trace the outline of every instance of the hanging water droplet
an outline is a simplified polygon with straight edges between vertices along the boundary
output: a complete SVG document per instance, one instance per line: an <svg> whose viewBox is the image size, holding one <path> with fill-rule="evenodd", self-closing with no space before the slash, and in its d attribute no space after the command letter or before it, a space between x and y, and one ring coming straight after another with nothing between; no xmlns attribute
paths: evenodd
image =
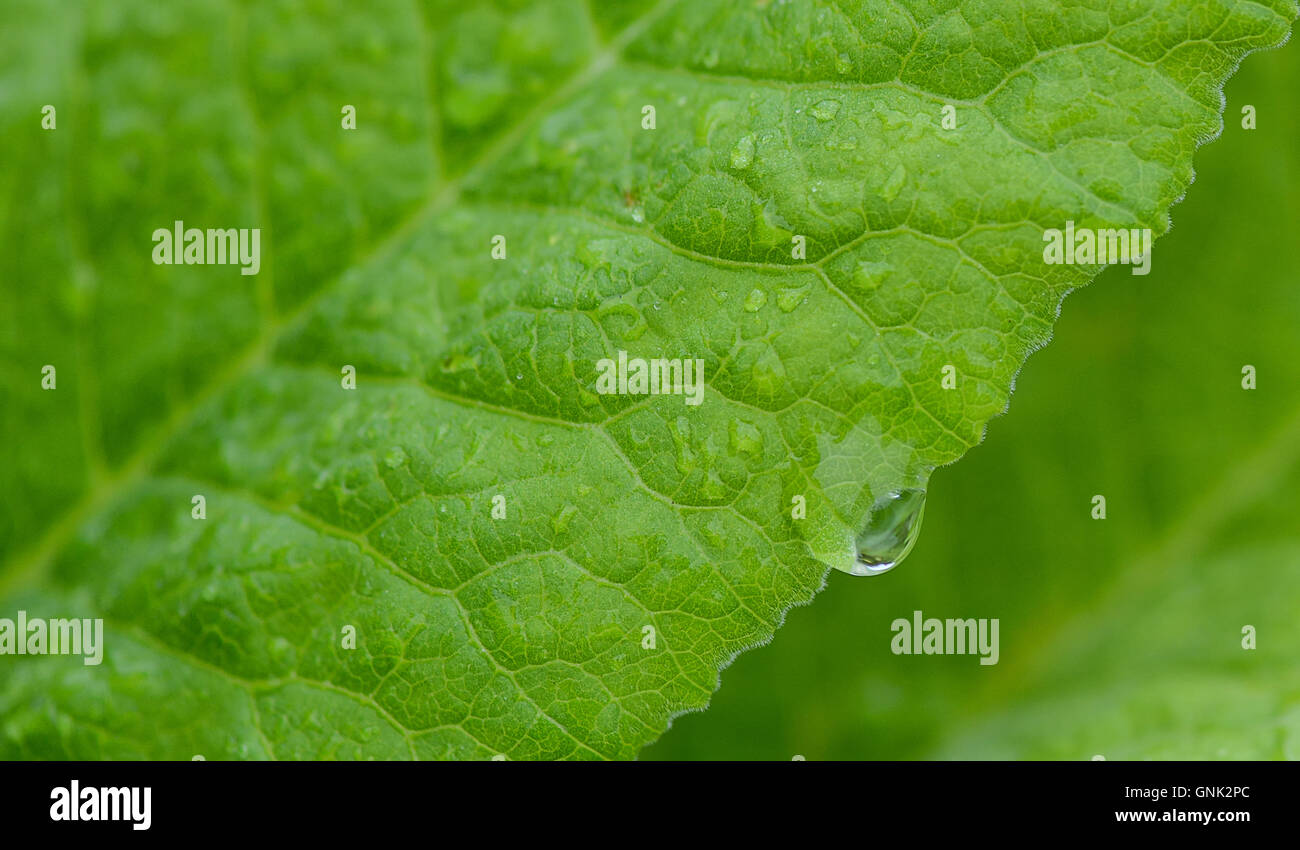
<svg viewBox="0 0 1300 850"><path fill-rule="evenodd" d="M879 575L892 569L908 555L918 538L925 507L925 490L912 489L890 494L874 507L867 527L857 538L857 561L849 571L852 575L863 576Z"/></svg>

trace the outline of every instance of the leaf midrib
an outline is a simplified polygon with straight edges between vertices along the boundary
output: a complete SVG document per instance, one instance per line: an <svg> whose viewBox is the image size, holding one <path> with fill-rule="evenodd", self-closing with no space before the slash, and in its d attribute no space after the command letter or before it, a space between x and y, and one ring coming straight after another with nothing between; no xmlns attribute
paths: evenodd
<svg viewBox="0 0 1300 850"><path fill-rule="evenodd" d="M114 472L103 477L32 544L7 559L0 569L0 596L37 583L46 575L54 559L86 519L116 501L117 497L148 476L172 439L186 427L204 406L249 374L268 364L276 343L311 315L312 310L334 291L352 269L365 267L385 258L430 216L456 202L464 185L512 149L528 129L613 66L626 47L680 0L661 0L652 9L624 29L592 57L588 64L525 114L518 123L499 136L456 177L432 191L428 200L405 216L365 254L301 302L295 309L266 324L258 339L213 380L183 404L173 409L165 421L141 438L141 447Z"/></svg>
<svg viewBox="0 0 1300 850"><path fill-rule="evenodd" d="M263 322L262 334L238 359L195 395L173 410L166 420L141 438L141 447L115 471L92 474L90 489L33 543L10 557L0 569L0 595L40 580L52 561L85 519L115 501L118 495L146 477L171 439L189 424L200 409L245 376L266 365L277 342L309 316L313 308L334 292L350 270L365 267L383 259L431 215L458 202L463 187L513 148L526 131L619 62L632 68L651 68L664 73L681 73L697 79L730 79L695 69L668 67L623 59L622 52L680 0L663 0L601 47L582 70L574 74L495 140L460 175L431 191L428 201L411 211L368 251L288 313ZM847 87L858 90L889 86L932 98L978 106L1008 140L1045 160L1056 174L1095 201L1136 219L1132 211L1100 198L1061 171L1046 153L1013 135L987 108L988 93L973 101L945 97L899 80L868 84L818 80L744 79L747 84L774 85L789 89L807 85ZM671 242L651 228L638 232L678 254L711 263L736 267L811 270L870 325L875 323L824 274L823 263L871 237L889 233L869 231L811 263L783 265L733 261L697 253ZM941 240L995 281L1001 280L968 255L955 240L902 227L932 241ZM1052 53L1083 46L1069 43L1034 55L1032 62ZM1007 73L995 91L1024 69L1023 65ZM925 414L953 437L957 437L929 411L921 408ZM437 145L436 124L430 124L431 143ZM437 156L435 181L439 179L444 166ZM1127 53L1118 51L1124 58L1152 67ZM1116 49L1104 39L1088 43ZM615 222L603 221L606 226L617 227Z"/></svg>

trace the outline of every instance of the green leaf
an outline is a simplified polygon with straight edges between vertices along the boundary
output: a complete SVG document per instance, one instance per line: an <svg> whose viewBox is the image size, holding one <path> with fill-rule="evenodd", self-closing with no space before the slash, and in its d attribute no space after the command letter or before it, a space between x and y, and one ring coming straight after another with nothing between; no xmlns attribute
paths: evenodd
<svg viewBox="0 0 1300 850"><path fill-rule="evenodd" d="M1293 237L1300 169L1300 113L1292 108L1300 54L1295 43L1251 58L1227 86L1224 136L1197 154L1197 180L1141 284L1120 266L1067 300L1051 346L1031 359L1021 373L1011 414L992 423L987 441L960 463L935 473L927 511L927 529L904 567L870 583L836 575L812 608L793 612L776 642L735 663L707 713L682 719L645 754L652 758L905 759L929 758L1300 759L1300 619L1300 371L1296 371L1295 328L1300 325L1299 243ZM926 617L1000 618L1000 659L984 667L970 656L904 656L891 653L891 621L920 609ZM1108 499L1106 520L1091 519L1094 493ZM1257 389L1242 389L1243 366L1257 369ZM1261 119L1254 130L1241 127L1246 105Z"/></svg>
<svg viewBox="0 0 1300 850"><path fill-rule="evenodd" d="M1105 13L1077 4L966 4L947 10L869 3L475 4L235 4L196 1L51 8L35 1L6 8L0 92L7 156L2 226L13 269L5 276L0 477L0 611L106 620L103 665L67 656L8 657L0 668L0 755L87 758L633 757L680 712L705 706L730 658L770 638L789 607L812 599L829 566L847 568L873 505L962 456L1006 403L1024 357L1047 341L1060 299L1100 269L1042 263L1043 229L1063 226L1168 228L1167 209L1189 186L1194 148L1219 129L1220 86L1248 50L1281 42L1296 12L1292 3L1144 3ZM194 227L261 227L263 258L256 277L225 265L153 265L149 235L179 219ZM599 359L699 357L708 383L704 401L596 393ZM57 130L40 129L41 105L58 106ZM41 390L42 365L57 366L57 389ZM340 128L343 105L356 106L357 130ZM191 517L192 496L206 497L206 519ZM356 390L340 385L343 367L356 368Z"/></svg>

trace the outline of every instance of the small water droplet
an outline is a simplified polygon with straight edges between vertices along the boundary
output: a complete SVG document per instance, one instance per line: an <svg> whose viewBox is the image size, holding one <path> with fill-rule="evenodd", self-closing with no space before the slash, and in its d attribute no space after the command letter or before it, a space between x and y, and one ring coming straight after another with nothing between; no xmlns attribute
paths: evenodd
<svg viewBox="0 0 1300 850"><path fill-rule="evenodd" d="M516 381L522 380L523 376L522 373L517 373L515 377Z"/></svg>
<svg viewBox="0 0 1300 850"><path fill-rule="evenodd" d="M855 286L863 291L873 291L878 288L885 279L894 271L894 267L889 262L869 261L860 261L852 279Z"/></svg>
<svg viewBox="0 0 1300 850"><path fill-rule="evenodd" d="M808 284L802 286L791 288L783 288L779 290L777 299L778 305L782 312L787 313L793 312L799 306L806 301L806 296L810 288Z"/></svg>
<svg viewBox="0 0 1300 850"><path fill-rule="evenodd" d="M711 291L716 301L721 304L727 300L729 293L724 289L719 289L715 287L711 287Z"/></svg>
<svg viewBox="0 0 1300 850"><path fill-rule="evenodd" d="M449 356L443 361L442 368L443 372L452 372L477 367L479 360L479 355L476 353L471 354L462 352L458 352Z"/></svg>
<svg viewBox="0 0 1300 850"><path fill-rule="evenodd" d="M907 178L907 171L903 165L897 164L881 187L880 194L886 201L893 201L899 194L906 182Z"/></svg>
<svg viewBox="0 0 1300 850"><path fill-rule="evenodd" d="M755 426L742 420L732 419L729 426L730 448L733 453L754 457L761 455L764 439L762 432Z"/></svg>
<svg viewBox="0 0 1300 850"><path fill-rule="evenodd" d="M837 57L835 65L837 73L845 75L849 74L853 70L853 65L851 59L847 53L840 53Z"/></svg>
<svg viewBox="0 0 1300 850"><path fill-rule="evenodd" d="M838 100L830 99L825 99L810 108L810 112L818 121L827 121L833 119L837 114L842 104Z"/></svg>
<svg viewBox="0 0 1300 850"><path fill-rule="evenodd" d="M643 223L645 219L644 211L642 207L638 206L631 210L631 216L634 222L639 223Z"/></svg>
<svg viewBox="0 0 1300 850"><path fill-rule="evenodd" d="M748 168L752 162L755 149L755 143L752 135L746 135L737 141L730 154L730 162L732 169L743 170Z"/></svg>
<svg viewBox="0 0 1300 850"><path fill-rule="evenodd" d="M748 295L744 303L744 310L751 313L759 311L767 302L767 295L765 291L759 288L754 288Z"/></svg>
<svg viewBox="0 0 1300 850"><path fill-rule="evenodd" d="M282 636L277 636L271 642L269 648L269 653L273 662L279 665L285 665L291 663L293 652L293 648L291 643Z"/></svg>
<svg viewBox="0 0 1300 850"><path fill-rule="evenodd" d="M578 514L578 508L572 504L566 503L555 516L551 518L551 523L554 533L558 535L567 531L569 525L574 516Z"/></svg>
<svg viewBox="0 0 1300 850"><path fill-rule="evenodd" d="M874 576L888 571L906 558L918 538L925 507L925 490L910 489L890 494L874 507L868 526L857 538L857 560L849 572L857 576Z"/></svg>

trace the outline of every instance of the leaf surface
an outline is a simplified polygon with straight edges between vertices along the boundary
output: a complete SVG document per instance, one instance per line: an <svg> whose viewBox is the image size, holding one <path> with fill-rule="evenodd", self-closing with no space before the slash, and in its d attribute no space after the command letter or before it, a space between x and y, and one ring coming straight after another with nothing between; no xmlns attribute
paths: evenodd
<svg viewBox="0 0 1300 850"><path fill-rule="evenodd" d="M1300 671L1295 662L1300 628L1300 374L1294 367L1300 296L1294 282L1300 246L1292 236L1298 201L1291 188L1300 176L1300 115L1290 108L1300 68L1295 43L1251 57L1227 85L1224 136L1197 153L1197 184L1174 210L1175 226L1160 244L1150 276L1138 282L1121 265L1067 299L1050 346L1030 359L1018 379L1012 413L994 423L979 450L934 474L923 536L904 566L870 583L834 574L814 606L792 612L774 644L739 658L705 713L680 719L643 757L678 759L936 759L1300 759ZM970 655L894 655L892 622L918 611L931 618L996 618L1000 620L999 661L986 666ZM1251 130L1241 125L1246 104L1267 120ZM1108 499L1105 521L1091 517L1096 493ZM1258 372L1253 390L1242 387L1246 364Z"/></svg>
<svg viewBox="0 0 1300 850"><path fill-rule="evenodd" d="M5 280L0 542L2 610L105 619L105 662L93 667L61 655L7 660L0 670L0 753L17 758L488 758L632 757L681 711L703 707L733 655L771 637L789 607L812 599L829 566L848 567L873 504L962 456L1006 403L1024 357L1047 341L1060 299L1099 268L1043 264L1042 230L1059 226L1168 228L1167 209L1191 183L1193 150L1219 129L1220 86L1248 50L1280 42L1296 13L1292 3L1142 3L1101 12L1084 3L958 4L948 10L894 3L426 4L239 4L194 1L63 8L14 3L6 12L0 95L8 157L2 226L12 267ZM181 218L191 227L262 227L262 269L153 265L148 234ZM631 357L703 359L706 399L596 393L597 362L622 350ZM59 105L58 130L38 129L44 103ZM41 365L58 365L58 389L40 390ZM356 106L358 130L339 128L342 105ZM206 497L207 519L191 518L193 495ZM356 368L357 389L341 387L342 367ZM946 365L959 375L955 391L940 386Z"/></svg>

